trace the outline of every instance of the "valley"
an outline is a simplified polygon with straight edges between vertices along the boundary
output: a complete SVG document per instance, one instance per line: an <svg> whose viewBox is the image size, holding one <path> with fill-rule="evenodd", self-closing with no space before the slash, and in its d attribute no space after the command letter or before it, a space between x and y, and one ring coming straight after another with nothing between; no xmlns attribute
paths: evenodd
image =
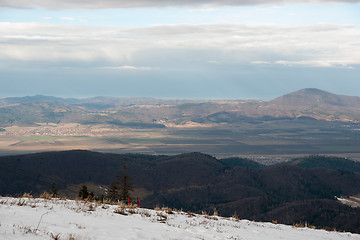
<svg viewBox="0 0 360 240"><path fill-rule="evenodd" d="M190 125L179 125L162 128L135 128L125 127L108 124L94 124L66 123L54 124L39 123L34 126L14 126L4 127L5 131L0 132L0 155L61 150L81 149L105 152L120 153L166 154L177 154L197 151L213 155L217 157L247 157L259 161L271 163L279 161L285 161L291 157L312 154L323 154L347 157L360 160L360 151L359 147L360 139L359 130L360 124L345 122L332 122L320 120L299 119L295 120L285 119L268 121L260 121L256 123L245 122L230 124L214 124L210 126L198 124Z"/></svg>
<svg viewBox="0 0 360 240"><path fill-rule="evenodd" d="M221 216L232 216L235 212L240 218L258 221L274 221L290 225L302 222L307 222L317 227L328 229L337 229L359 233L359 208L353 208L353 200L360 192L360 117L360 98L337 95L316 89L305 89L268 101L240 100L166 100L137 98L127 99L101 97L86 99L68 99L40 96L0 99L0 195L17 195L30 192L36 196L47 190L55 182L61 195L73 198L78 197L78 190L84 183L98 196L107 196L106 187L121 173L124 161L136 187L132 194L133 198L142 198L144 207L166 206L199 213L203 211L212 212L216 209Z"/></svg>

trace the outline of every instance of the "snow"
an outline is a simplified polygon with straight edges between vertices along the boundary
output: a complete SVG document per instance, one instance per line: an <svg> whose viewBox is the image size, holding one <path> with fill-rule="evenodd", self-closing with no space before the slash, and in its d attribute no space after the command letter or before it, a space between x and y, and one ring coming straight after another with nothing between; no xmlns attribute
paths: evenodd
<svg viewBox="0 0 360 240"><path fill-rule="evenodd" d="M336 197L338 201L339 201L343 204L356 208L356 207L360 207L360 199L356 197L352 196L348 197L350 198Z"/></svg>
<svg viewBox="0 0 360 240"><path fill-rule="evenodd" d="M281 239L298 240L302 239L313 240L325 240L360 239L360 235L348 233L332 232L307 228L299 228L278 224L255 222L226 218L165 210L153 210L138 208L127 208L123 206L94 203L72 200L29 198L20 198L0 197L0 240L23 239L65 239L69 240L108 239L204 239L236 239L240 240Z"/></svg>

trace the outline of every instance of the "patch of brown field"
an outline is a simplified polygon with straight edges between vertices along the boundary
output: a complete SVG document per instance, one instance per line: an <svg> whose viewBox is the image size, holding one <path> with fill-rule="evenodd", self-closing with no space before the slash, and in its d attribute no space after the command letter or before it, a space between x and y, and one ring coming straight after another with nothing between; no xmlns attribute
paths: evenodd
<svg viewBox="0 0 360 240"><path fill-rule="evenodd" d="M194 122L193 122L190 121L183 124L179 124L163 122L161 123L163 124L167 127L172 128L210 128L223 125L227 125L225 124L206 124Z"/></svg>

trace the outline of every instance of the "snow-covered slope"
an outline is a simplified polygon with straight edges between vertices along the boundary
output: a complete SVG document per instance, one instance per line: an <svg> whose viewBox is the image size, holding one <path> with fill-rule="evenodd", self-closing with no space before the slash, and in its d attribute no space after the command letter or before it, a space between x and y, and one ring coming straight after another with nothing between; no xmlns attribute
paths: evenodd
<svg viewBox="0 0 360 240"><path fill-rule="evenodd" d="M117 205L112 205L89 203L79 201L54 199L49 200L37 198L16 198L0 197L0 239L66 239L70 240L87 239L212 239L240 239L244 240L279 239L299 240L304 239L311 240L332 239L336 240L347 239L360 239L360 235L348 233L331 232L306 228L298 228L277 224L253 222L231 218L223 218L215 216L197 215L191 213L177 212L169 210L158 211L138 208L122 208Z"/></svg>

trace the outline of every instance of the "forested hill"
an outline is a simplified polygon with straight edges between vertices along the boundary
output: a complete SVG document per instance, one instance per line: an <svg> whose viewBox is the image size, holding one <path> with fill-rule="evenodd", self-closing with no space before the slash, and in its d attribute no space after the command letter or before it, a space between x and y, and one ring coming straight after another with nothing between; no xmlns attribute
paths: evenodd
<svg viewBox="0 0 360 240"><path fill-rule="evenodd" d="M358 171L360 164L346 159L334 159L321 156L312 156L307 158L291 161L287 164L268 166L262 166L245 159L217 159L209 155L198 153L192 153L170 156L131 154L110 154L76 150L61 152L50 152L24 155L0 157L0 195L13 195L30 192L34 195L50 190L51 184L55 183L60 192L75 196L78 190L77 186L85 183L92 187L96 194L102 194L101 190L110 184L122 172L123 162L127 164L129 174L136 189L134 194L141 196L143 207L168 206L174 208L199 212L204 211L211 212L216 208L220 215L231 216L236 212L238 217L255 220L267 221L276 220L283 223L292 224L306 221L310 224L321 227L332 228L360 233L360 210L343 205L335 199L335 196L350 196L360 193L360 175Z"/></svg>

